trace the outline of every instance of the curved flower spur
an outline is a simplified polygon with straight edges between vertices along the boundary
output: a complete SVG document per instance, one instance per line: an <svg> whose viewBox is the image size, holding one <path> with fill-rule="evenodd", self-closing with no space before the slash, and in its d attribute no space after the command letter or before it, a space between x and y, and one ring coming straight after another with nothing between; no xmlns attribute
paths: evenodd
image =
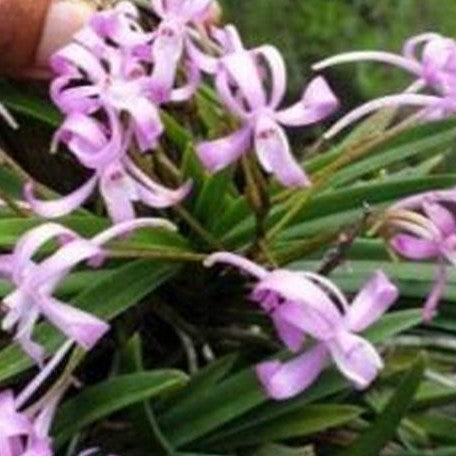
<svg viewBox="0 0 456 456"><path fill-rule="evenodd" d="M280 183L288 187L299 187L311 185L308 177L293 157L286 134L281 125L296 127L309 125L319 122L335 111L339 101L321 76L312 80L304 92L302 99L294 105L285 109L278 108L284 98L286 89L286 71L283 58L276 48L268 45L249 50L245 49L236 30L232 25L222 30L214 30L214 37L221 44L222 54L218 60L206 55L195 46L191 50L193 58L203 71L215 74L215 85L221 99L231 113L241 121L241 129L226 138L200 143L197 147L197 153L207 170L211 172L217 172L234 162L254 147L260 164L266 172L274 174Z"/></svg>
<svg viewBox="0 0 456 456"><path fill-rule="evenodd" d="M382 215L379 224L374 228L384 235L393 251L405 258L416 261L429 260L437 260L437 271L434 285L427 298L423 308L423 317L425 321L430 321L436 315L438 305L444 293L446 281L446 263L456 264L456 189L448 190L427 192L404 199L393 205Z"/></svg>
<svg viewBox="0 0 456 456"><path fill-rule="evenodd" d="M226 252L210 255L205 262L206 267L221 263L232 265L253 276L258 281L254 286L251 296L271 318L279 338L289 350L298 355L288 362L270 361L259 364L256 368L257 374L268 395L275 399L285 399L295 396L310 386L322 372L328 360L332 359L343 375L359 388L367 388L383 368L383 363L374 346L357 334L370 326L381 317L398 298L398 289L385 275L382 271L377 271L358 293L350 305L341 291L325 277L309 272L291 271L283 269L269 271L246 259ZM304 341L308 335L316 342L308 350L300 354L304 348Z"/></svg>
<svg viewBox="0 0 456 456"><path fill-rule="evenodd" d="M110 228L88 240L83 238L73 231L58 224L46 223L27 232L18 242L12 253L0 256L0 275L12 283L15 288L2 302L6 313L2 321L2 330L15 331L15 338L25 352L38 363L42 363L45 355L43 347L32 338L36 323L43 317L64 334L67 338L86 350L91 350L97 342L109 329L108 324L89 314L64 303L52 296L59 284L76 265L87 260L91 265L99 265L106 254L103 246L113 238L127 234L137 229L148 227L175 230L174 224L163 219L144 218L119 224ZM59 241L62 245L52 254L38 263L34 258L41 248L53 239Z"/></svg>
<svg viewBox="0 0 456 456"><path fill-rule="evenodd" d="M421 108L420 117L424 120L430 120L439 119L456 113L456 41L434 33L427 33L410 38L404 45L402 55L378 51L365 51L345 53L328 58L313 65L313 69L319 71L332 66L350 62L376 61L397 67L406 71L415 77L415 81L401 94L387 96L368 102L352 111L337 122L324 136L328 139L332 137L361 118L379 109L386 107L413 106ZM425 89L430 90L433 94L424 94L418 93ZM419 52L421 46L422 48L421 56Z"/></svg>

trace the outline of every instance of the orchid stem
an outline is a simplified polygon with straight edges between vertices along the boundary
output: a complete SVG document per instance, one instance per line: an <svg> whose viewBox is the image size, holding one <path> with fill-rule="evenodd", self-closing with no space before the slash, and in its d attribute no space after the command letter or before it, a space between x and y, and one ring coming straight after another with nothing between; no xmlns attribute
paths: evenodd
<svg viewBox="0 0 456 456"><path fill-rule="evenodd" d="M44 396L42 397L35 403L28 408L26 412L30 415L34 415L37 410L38 410L45 404L54 397L54 395L67 385L69 386L71 378L75 369L77 368L86 355L86 351L78 347L73 351L66 367L62 374Z"/></svg>
<svg viewBox="0 0 456 456"><path fill-rule="evenodd" d="M108 252L108 257L113 258L139 258L181 262L202 262L206 258L206 254L202 254L187 252L158 250L151 250L143 249L139 250L129 249L110 249Z"/></svg>
<svg viewBox="0 0 456 456"><path fill-rule="evenodd" d="M27 182L32 182L34 186L39 192L45 196L52 196L55 194L50 189L36 181L33 177L29 174L11 157L0 147L0 163L4 164L12 170L22 181Z"/></svg>
<svg viewBox="0 0 456 456"><path fill-rule="evenodd" d="M21 217L28 217L28 212L21 207L20 206L7 192L0 188L0 199L2 199L9 208L17 215Z"/></svg>
<svg viewBox="0 0 456 456"><path fill-rule="evenodd" d="M241 159L242 167L244 174L246 186L246 197L255 215L256 225L256 235L251 249L254 254L260 251L271 266L277 266L277 264L265 241L265 232L264 223L268 213L269 207L269 203L266 188L261 181L261 175L256 167L256 163L252 162L249 157L244 155Z"/></svg>
<svg viewBox="0 0 456 456"><path fill-rule="evenodd" d="M193 231L197 234L209 245L214 248L218 250L224 250L223 244L219 241L201 225L199 221L192 216L184 207L180 205L173 206L173 210L186 222Z"/></svg>
<svg viewBox="0 0 456 456"><path fill-rule="evenodd" d="M191 215L182 205L178 204L172 208L187 224L190 228L204 240L210 246L218 250L224 250L223 244L219 242L216 238L202 226L200 222ZM168 157L163 150L164 149L158 148L158 155L159 163L178 183L182 183L182 177L180 171Z"/></svg>

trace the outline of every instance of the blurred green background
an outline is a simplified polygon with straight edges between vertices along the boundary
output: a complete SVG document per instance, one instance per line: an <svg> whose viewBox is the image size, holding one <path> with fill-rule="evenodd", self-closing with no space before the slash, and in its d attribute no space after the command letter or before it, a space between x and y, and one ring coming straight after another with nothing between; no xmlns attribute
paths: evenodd
<svg viewBox="0 0 456 456"><path fill-rule="evenodd" d="M289 85L290 95L296 96L301 92L304 82L311 77L310 64L324 57L343 51L366 49L381 49L399 52L403 42L407 37L428 31L433 31L449 35L456 36L456 0L221 0L225 8L226 19L233 22L241 29L245 42L252 45L268 42L280 48L286 57L289 73ZM403 88L407 82L400 70L391 70L379 64L368 64L356 65L350 64L333 69L327 73L329 79L343 100L346 107L357 104L362 100Z"/></svg>

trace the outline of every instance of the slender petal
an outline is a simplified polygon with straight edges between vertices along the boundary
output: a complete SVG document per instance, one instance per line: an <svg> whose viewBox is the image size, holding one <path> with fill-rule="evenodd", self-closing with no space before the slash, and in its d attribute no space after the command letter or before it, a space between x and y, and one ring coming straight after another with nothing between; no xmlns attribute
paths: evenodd
<svg viewBox="0 0 456 456"><path fill-rule="evenodd" d="M237 268L250 274L258 279L262 279L268 275L268 271L264 268L249 260L238 255L228 252L218 252L208 256L204 261L204 265L207 267L211 267L215 265L220 263L229 265Z"/></svg>
<svg viewBox="0 0 456 456"><path fill-rule="evenodd" d="M363 331L381 317L397 299L399 295L398 289L387 277L382 271L377 270L370 279L359 292L355 298L348 312L345 317L345 321L348 329L352 331L359 332Z"/></svg>
<svg viewBox="0 0 456 456"><path fill-rule="evenodd" d="M419 61L419 57L417 54L417 47L432 40L441 38L441 35L434 33L423 33L425 34L420 34L409 39L405 43L403 49L403 55L407 58L411 60Z"/></svg>
<svg viewBox="0 0 456 456"><path fill-rule="evenodd" d="M339 101L327 83L325 79L321 77L317 77L311 81L304 92L302 98L299 102L287 109L279 111L274 115L277 121L288 126L303 126L312 124L320 121L332 114L339 106Z"/></svg>
<svg viewBox="0 0 456 456"><path fill-rule="evenodd" d="M444 294L446 286L447 279L446 266L441 258L437 267L437 271L436 275L435 282L427 298L423 308L423 320L426 322L430 322L436 316L437 312L438 305Z"/></svg>
<svg viewBox="0 0 456 456"><path fill-rule="evenodd" d="M340 54L326 59L312 65L312 70L319 71L328 67L341 64L354 62L375 61L390 64L401 68L413 74L420 75L422 70L422 68L420 64L408 58L387 52L369 51L362 51L358 52L352 52Z"/></svg>
<svg viewBox="0 0 456 456"><path fill-rule="evenodd" d="M140 228L160 228L172 231L176 231L177 227L171 222L165 219L159 218L137 218L137 219L118 224L111 227L92 238L90 242L101 248L105 244L113 239L135 231Z"/></svg>
<svg viewBox="0 0 456 456"><path fill-rule="evenodd" d="M278 400L288 399L295 396L305 390L313 384L323 370L327 356L326 348L321 343L307 352L284 363L277 361L267 362L257 365L256 370L259 379L266 391L269 397Z"/></svg>
<svg viewBox="0 0 456 456"><path fill-rule="evenodd" d="M383 363L375 348L366 340L356 335L341 331L336 338L328 343L328 347L337 366L342 373L355 384L355 386L361 389L368 387L377 376L379 371L383 368Z"/></svg>
<svg viewBox="0 0 456 456"><path fill-rule="evenodd" d="M70 213L81 206L89 197L94 191L98 181L98 177L95 175L73 192L66 196L54 201L45 201L37 199L34 195L33 190L33 184L29 183L24 186L24 195L25 199L30 205L33 211L40 216L47 218L56 218L61 217Z"/></svg>
<svg viewBox="0 0 456 456"><path fill-rule="evenodd" d="M31 262L33 257L38 251L43 246L49 241L64 236L69 236L73 237L74 233L61 225L54 223L45 223L29 231L17 241L12 257L15 273L19 275L15 278L17 280L21 279L20 275L24 268L28 266Z"/></svg>
<svg viewBox="0 0 456 456"><path fill-rule="evenodd" d="M352 111L341 119L329 130L325 133L324 137L329 140L347 127L369 114L383 108L390 107L407 106L428 107L437 106L443 102L439 97L429 95L411 94L403 94L399 95L392 95L368 102Z"/></svg>
<svg viewBox="0 0 456 456"><path fill-rule="evenodd" d="M273 46L266 45L258 48L253 51L254 55L261 57L269 68L271 80L271 92L269 102L267 103L270 108L275 109L278 107L285 95L286 89L286 70L283 58L280 52Z"/></svg>
<svg viewBox="0 0 456 456"><path fill-rule="evenodd" d="M390 244L394 250L404 257L415 260L419 260L435 258L441 253L436 242L405 234L397 234L390 240Z"/></svg>
<svg viewBox="0 0 456 456"><path fill-rule="evenodd" d="M100 180L100 191L106 205L110 218L114 223L118 223L134 219L135 215L133 204L134 201L138 201L139 197L133 180L129 177L121 163L112 163L102 174Z"/></svg>
<svg viewBox="0 0 456 456"><path fill-rule="evenodd" d="M288 187L304 187L310 185L310 180L293 157L291 153L288 140L283 130L278 124L266 117L262 117L256 122L255 129L255 147L259 161L267 172L275 175L281 184Z"/></svg>
<svg viewBox="0 0 456 456"><path fill-rule="evenodd" d="M444 237L446 237L456 232L456 222L455 218L448 209L447 209L442 205L437 203L433 203L424 201L422 206L425 214L439 230Z"/></svg>
<svg viewBox="0 0 456 456"><path fill-rule="evenodd" d="M247 151L251 142L252 134L250 127L245 127L231 135L221 139L203 142L197 145L197 153L205 168L211 172L217 172L223 169L237 160Z"/></svg>
<svg viewBox="0 0 456 456"><path fill-rule="evenodd" d="M67 272L79 263L94 257L98 257L102 252L98 246L85 239L80 238L69 242L62 246L52 255L42 261L30 277L26 277L25 282L32 290L36 287L46 283L55 277Z"/></svg>
<svg viewBox="0 0 456 456"><path fill-rule="evenodd" d="M273 313L271 316L273 322L279 338L286 346L290 350L293 352L298 352L302 347L303 343L305 339L305 334L302 329L293 324L290 323L282 318L277 313Z"/></svg>
<svg viewBox="0 0 456 456"><path fill-rule="evenodd" d="M249 52L236 52L228 55L223 58L223 66L232 82L238 87L242 97L246 99L250 109L254 110L260 106L266 106L266 95L259 76L259 71L254 58Z"/></svg>
<svg viewBox="0 0 456 456"><path fill-rule="evenodd" d="M154 99L160 102L168 101L174 84L177 70L177 66L182 56L184 48L184 36L181 31L180 26L177 22L169 21L165 21L159 27L152 49L152 53L154 61L154 69L151 77L154 96Z"/></svg>
<svg viewBox="0 0 456 456"><path fill-rule="evenodd" d="M180 187L175 189L170 189L165 187L154 181L148 176L137 166L130 159L126 158L124 161L126 169L134 180L136 184L135 186L138 197L143 203L153 208L165 208L170 207L178 203L188 196L192 187L192 183L190 179Z"/></svg>
<svg viewBox="0 0 456 456"><path fill-rule="evenodd" d="M83 348L88 351L92 349L103 335L109 330L109 325L101 320L87 313L63 303L50 296L38 297L40 308L43 313L48 320L70 339L73 340Z"/></svg>

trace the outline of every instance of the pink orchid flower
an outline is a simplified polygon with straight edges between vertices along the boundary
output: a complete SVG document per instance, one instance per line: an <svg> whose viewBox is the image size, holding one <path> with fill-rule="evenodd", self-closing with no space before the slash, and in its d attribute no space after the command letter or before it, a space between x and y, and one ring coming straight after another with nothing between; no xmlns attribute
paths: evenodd
<svg viewBox="0 0 456 456"><path fill-rule="evenodd" d="M388 96L371 101L354 110L342 118L325 134L325 138L331 138L348 126L363 117L383 107L414 106L421 108L421 116L423 120L430 120L439 119L454 114L456 110L456 41L434 33L427 33L410 38L405 44L401 55L386 52L372 51L367 51L344 53L324 60L312 66L317 71L331 66L349 62L375 61L389 64L402 69L411 74L416 79L403 94ZM417 93L424 89L430 89L434 94L423 94ZM419 47L423 48L420 56Z"/></svg>
<svg viewBox="0 0 456 456"><path fill-rule="evenodd" d="M10 390L0 392L0 456L19 456L19 454L16 450L20 442L21 437L28 435L32 429L32 425L29 419L25 416L17 411L14 396Z"/></svg>
<svg viewBox="0 0 456 456"><path fill-rule="evenodd" d="M14 290L4 298L3 303L6 313L2 322L2 329L9 331L15 330L15 338L25 352L38 363L42 363L44 356L44 348L32 338L35 326L41 316L63 333L67 338L86 350L91 350L102 336L108 331L109 325L97 318L56 299L53 294L59 284L75 266L82 262L103 258L105 254L103 246L113 238L143 227L174 229L174 225L163 219L145 218L123 223L110 228L89 240L82 238L76 233L58 224L47 223L31 230L19 239L12 253L0 256L0 274L15 286ZM54 254L38 262L33 258L47 242L58 239L67 241Z"/></svg>
<svg viewBox="0 0 456 456"><path fill-rule="evenodd" d="M58 405L70 385L69 381L63 382L60 387L54 388L51 394L47 393L35 403L24 408L37 393L44 383L48 380L68 354L72 346L72 342L66 342L47 363L43 368L23 389L16 397L10 390L0 392L0 456L54 456L54 452L50 432ZM95 453L91 450L80 453L79 456L88 456Z"/></svg>
<svg viewBox="0 0 456 456"><path fill-rule="evenodd" d="M324 79L319 77L312 80L298 103L286 109L278 109L285 95L286 87L286 70L282 56L276 48L266 45L249 51L244 48L238 34L233 27L227 27L224 38L221 31L217 32L218 39L226 53L217 61L203 55L194 46L192 51L195 60L204 71L215 72L215 84L220 97L227 107L242 123L241 128L229 136L218 140L202 142L197 147L197 152L206 169L211 172L217 172L234 162L253 147L264 170L273 174L284 185L290 187L299 187L311 185L309 179L292 155L286 134L281 125L294 127L315 124L330 115L338 106L338 101Z"/></svg>
<svg viewBox="0 0 456 456"><path fill-rule="evenodd" d="M189 57L188 50L192 40L192 25L202 25L212 10L213 0L151 0L152 8L161 20L155 33L152 48L152 55L154 66L152 76L152 89L158 99L166 101L177 97L175 92L173 96L179 65L185 61L189 83L184 88L183 93L178 96L179 100L191 98L199 80L199 73Z"/></svg>
<svg viewBox="0 0 456 456"><path fill-rule="evenodd" d="M21 411L26 403L37 393L39 389L49 378L71 349L72 343L66 342L55 354L42 369L24 388L16 397L11 390L0 391L0 456L54 456L51 446L51 440L48 435L52 418L54 414L57 403L63 392L59 392L51 397L32 412L27 411Z"/></svg>
<svg viewBox="0 0 456 456"><path fill-rule="evenodd" d="M427 192L404 199L393 205L386 211L385 218L387 228L394 230L394 234L389 238L389 243L393 250L405 258L412 260L437 260L437 271L435 284L428 296L423 309L423 318L429 322L436 314L438 304L445 290L446 278L446 263L456 265L456 218L451 209L456 202L456 189L448 190Z"/></svg>
<svg viewBox="0 0 456 456"><path fill-rule="evenodd" d="M98 187L105 203L110 217L115 224L135 218L134 203L141 202L151 208L165 208L175 205L187 196L191 188L191 182L186 183L178 189L171 190L155 182L136 166L132 160L128 157L126 149L129 143L129 134L124 132L116 115L108 111L111 126L108 130L101 122L78 113L70 114L55 135L54 150L59 141L64 142L70 150L85 167L95 172L82 186L63 198L53 201L43 201L36 198L33 191L33 185L30 183L25 186L24 193L25 198L35 213L46 218L55 218L67 215L83 204Z"/></svg>
<svg viewBox="0 0 456 456"><path fill-rule="evenodd" d="M360 389L368 387L383 367L383 363L375 348L366 340L357 334L363 331L381 317L398 297L398 290L381 271L377 271L361 290L350 305L341 291L326 278L310 272L298 272L280 269L271 272L239 256L228 253L217 253L208 257L204 264L208 266L218 263L230 264L239 268L255 277L258 281L253 290L252 297L271 318L280 340L297 356L288 362L272 361L262 363L257 366L257 374L268 395L275 399L285 399L295 396L310 386L322 372L329 358L332 358L341 373ZM314 346L300 355L306 335L317 341Z"/></svg>

